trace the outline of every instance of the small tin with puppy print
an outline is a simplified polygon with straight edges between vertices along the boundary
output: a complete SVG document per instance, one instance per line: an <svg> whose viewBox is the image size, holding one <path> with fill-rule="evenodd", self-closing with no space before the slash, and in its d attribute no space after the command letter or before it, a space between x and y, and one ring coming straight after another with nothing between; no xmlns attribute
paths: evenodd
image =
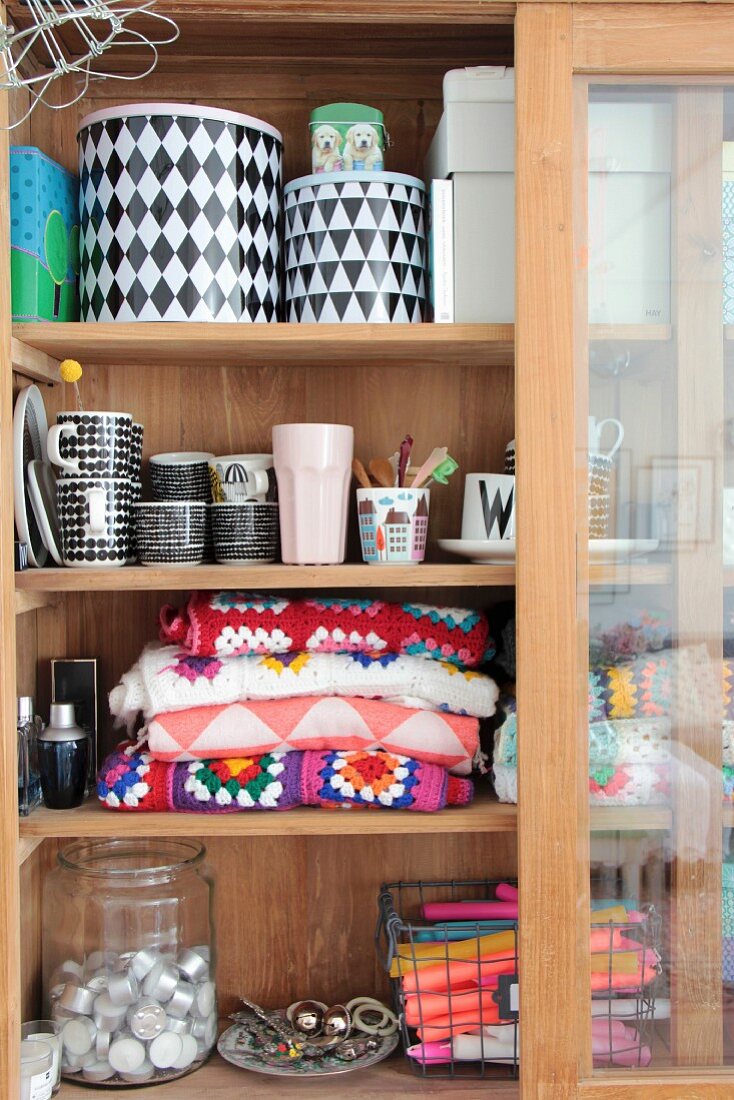
<svg viewBox="0 0 734 1100"><path fill-rule="evenodd" d="M355 103L332 103L314 109L310 116L310 129L313 173L322 173L344 171L381 171L384 167L384 149L390 145L389 136L385 129L383 112L369 106Z"/></svg>

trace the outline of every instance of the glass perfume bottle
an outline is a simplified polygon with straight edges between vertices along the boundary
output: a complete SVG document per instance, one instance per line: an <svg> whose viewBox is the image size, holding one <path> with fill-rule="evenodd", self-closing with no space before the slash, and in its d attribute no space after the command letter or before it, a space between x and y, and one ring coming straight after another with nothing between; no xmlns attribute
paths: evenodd
<svg viewBox="0 0 734 1100"><path fill-rule="evenodd" d="M18 698L17 721L18 764L18 804L20 816L28 816L42 801L42 795L38 763L38 748L37 741L39 730L43 726L40 718L34 714L34 701L32 697L23 696Z"/></svg>

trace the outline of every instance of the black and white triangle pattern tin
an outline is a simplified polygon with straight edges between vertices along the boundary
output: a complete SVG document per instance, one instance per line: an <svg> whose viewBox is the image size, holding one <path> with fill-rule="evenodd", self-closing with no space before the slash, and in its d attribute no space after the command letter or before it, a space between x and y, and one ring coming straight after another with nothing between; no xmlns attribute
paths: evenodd
<svg viewBox="0 0 734 1100"><path fill-rule="evenodd" d="M273 322L281 319L281 284L282 138L278 131L260 120L228 111L177 104L140 104L95 112L83 119L79 130L81 234L81 319L89 321L240 321Z"/></svg>
<svg viewBox="0 0 734 1100"><path fill-rule="evenodd" d="M425 317L426 291L425 187L418 178L390 172L346 172L302 177L285 186L286 320L298 322L421 322Z"/></svg>

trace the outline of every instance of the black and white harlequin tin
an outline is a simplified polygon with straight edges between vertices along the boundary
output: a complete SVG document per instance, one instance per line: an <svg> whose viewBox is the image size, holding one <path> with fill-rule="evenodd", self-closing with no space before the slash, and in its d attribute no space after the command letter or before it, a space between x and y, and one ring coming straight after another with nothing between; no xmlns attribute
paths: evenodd
<svg viewBox="0 0 734 1100"><path fill-rule="evenodd" d="M312 175L291 181L285 188L286 320L295 322L420 322L424 319L426 296L425 186L415 177L389 172L344 172Z"/></svg>
<svg viewBox="0 0 734 1100"><path fill-rule="evenodd" d="M83 119L79 129L81 235L80 318L89 321L279 321L281 299L279 241L281 218L282 137L278 131L263 121L235 112L185 104L145 103L100 110Z"/></svg>

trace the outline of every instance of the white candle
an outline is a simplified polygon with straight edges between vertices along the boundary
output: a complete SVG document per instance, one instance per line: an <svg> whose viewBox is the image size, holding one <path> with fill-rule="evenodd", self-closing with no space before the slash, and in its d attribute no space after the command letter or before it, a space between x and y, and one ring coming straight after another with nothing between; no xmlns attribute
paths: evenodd
<svg viewBox="0 0 734 1100"><path fill-rule="evenodd" d="M117 1039L111 1044L109 1052L109 1063L117 1073L124 1073L134 1071L142 1065L145 1059L145 1045L131 1036L124 1036Z"/></svg>
<svg viewBox="0 0 734 1100"><path fill-rule="evenodd" d="M180 1057L183 1047L182 1037L175 1033L168 1031L158 1035L149 1045L149 1056L151 1061L156 1068L163 1069L171 1068L174 1062Z"/></svg>
<svg viewBox="0 0 734 1100"><path fill-rule="evenodd" d="M198 988L196 999L196 1010L198 1015L207 1016L211 1013L214 1007L215 999L215 986L213 982L207 981Z"/></svg>
<svg viewBox="0 0 734 1100"><path fill-rule="evenodd" d="M154 1075L155 1071L153 1064L146 1058L141 1065L136 1070L126 1071L120 1074L123 1080L130 1083L139 1084L149 1079Z"/></svg>
<svg viewBox="0 0 734 1100"><path fill-rule="evenodd" d="M90 1050L96 1035L96 1029L92 1020L85 1017L71 1020L65 1024L62 1033L63 1049L73 1056L84 1055Z"/></svg>
<svg viewBox="0 0 734 1100"><path fill-rule="evenodd" d="M198 1045L195 1038L191 1034L181 1035L182 1043L181 1054L172 1062L172 1068L178 1070L184 1069L191 1065L198 1055Z"/></svg>
<svg viewBox="0 0 734 1100"><path fill-rule="evenodd" d="M83 1076L85 1080L96 1082L101 1082L107 1080L114 1075L115 1071L109 1063L109 1062L101 1060L102 1061L96 1061L89 1066L83 1069Z"/></svg>
<svg viewBox="0 0 734 1100"><path fill-rule="evenodd" d="M24 1037L30 1040L40 1040L47 1043L51 1049L53 1058L52 1065L52 1081L54 1089L59 1082L60 1073L61 1036L53 1032L38 1031Z"/></svg>

